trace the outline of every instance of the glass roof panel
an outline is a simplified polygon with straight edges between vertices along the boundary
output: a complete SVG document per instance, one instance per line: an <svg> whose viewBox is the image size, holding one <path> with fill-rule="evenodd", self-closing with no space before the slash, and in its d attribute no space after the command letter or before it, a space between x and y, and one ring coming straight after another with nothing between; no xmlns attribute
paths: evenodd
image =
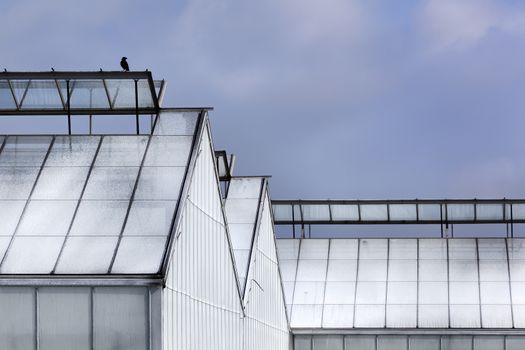
<svg viewBox="0 0 525 350"><path fill-rule="evenodd" d="M128 201L88 201L82 200L71 229L70 235L89 236L93 235L104 236L118 236L121 231L126 213L129 203Z"/></svg>
<svg viewBox="0 0 525 350"><path fill-rule="evenodd" d="M51 272L54 266L57 257L64 241L64 237L56 237L42 236L38 237L24 236L14 237L12 245L8 251L4 261L0 267L0 272L4 274L39 273L47 274Z"/></svg>
<svg viewBox="0 0 525 350"><path fill-rule="evenodd" d="M71 93L70 98L70 104L72 108L85 109L108 109L110 106L108 96L104 84L102 80L74 80L70 82L70 89ZM65 84L60 84L64 86L63 91L63 96L67 97Z"/></svg>
<svg viewBox="0 0 525 350"><path fill-rule="evenodd" d="M16 104L13 95L13 93L10 88L9 84L7 80L0 80L0 105L2 109L11 109L15 110L16 108Z"/></svg>
<svg viewBox="0 0 525 350"><path fill-rule="evenodd" d="M40 166L42 163L46 155L53 137L41 136L9 136L6 141L3 149L0 155L0 167L25 166Z"/></svg>
<svg viewBox="0 0 525 350"><path fill-rule="evenodd" d="M11 200L9 201L0 201L0 236L11 236L14 232L19 220L26 202L27 201L15 201Z"/></svg>
<svg viewBox="0 0 525 350"><path fill-rule="evenodd" d="M50 109L64 109L64 105L61 98L56 80L32 80L29 84L27 90L21 100L20 109L39 109L43 108Z"/></svg>
<svg viewBox="0 0 525 350"><path fill-rule="evenodd" d="M168 234L170 229L177 201L140 201L136 200L132 204L123 235L138 236L145 235L164 236Z"/></svg>
<svg viewBox="0 0 525 350"><path fill-rule="evenodd" d="M46 161L46 167L55 166L91 166L97 148L100 141L100 136L56 136L52 148Z"/></svg>
<svg viewBox="0 0 525 350"><path fill-rule="evenodd" d="M103 274L107 273L118 241L118 237L97 237L75 236L69 236L66 242L56 269L56 273L72 274L76 273L81 274L89 273L90 274Z"/></svg>
<svg viewBox="0 0 525 350"><path fill-rule="evenodd" d="M105 136L96 159L95 166L140 166L148 140L148 136Z"/></svg>
<svg viewBox="0 0 525 350"><path fill-rule="evenodd" d="M153 136L146 156L144 165L149 166L186 166L189 156L193 138L192 136Z"/></svg>
<svg viewBox="0 0 525 350"><path fill-rule="evenodd" d="M31 198L44 200L45 199L68 200L79 199L82 190L87 179L89 167L44 167L40 175Z"/></svg>
<svg viewBox="0 0 525 350"><path fill-rule="evenodd" d="M156 110L158 99L155 89L155 85L150 72L56 72L0 72L0 111L10 111L14 114L18 113L16 106L20 105L20 110L26 113L33 114L40 110L51 111L61 114L67 111L68 90L67 86L69 82L69 105L72 111L84 112L91 111L97 112L125 110L135 109L138 100L138 107L142 113Z"/></svg>
<svg viewBox="0 0 525 350"><path fill-rule="evenodd" d="M40 169L36 167L13 167L9 168L5 167L0 167L0 200L13 199L27 199Z"/></svg>
<svg viewBox="0 0 525 350"><path fill-rule="evenodd" d="M139 169L138 167L94 167L90 176L84 195L83 199L94 200L106 199L109 200L129 200L134 186Z"/></svg>
<svg viewBox="0 0 525 350"><path fill-rule="evenodd" d="M20 222L16 235L22 235L33 236L37 235L56 236L65 236L67 232L72 219L73 214L76 207L76 201L36 201L32 200L29 203Z"/></svg>
<svg viewBox="0 0 525 350"><path fill-rule="evenodd" d="M140 200L178 200L180 189L185 172L185 167L143 167L139 180L137 189L135 195L135 199Z"/></svg>
<svg viewBox="0 0 525 350"><path fill-rule="evenodd" d="M166 237L152 237L128 236L122 238L111 273L155 273L159 270L161 261L165 247L166 241Z"/></svg>
<svg viewBox="0 0 525 350"><path fill-rule="evenodd" d="M164 136L170 135L173 136L178 136L193 135L195 131L199 113L197 112L185 112L161 111L157 120L157 121L153 135Z"/></svg>
<svg viewBox="0 0 525 350"><path fill-rule="evenodd" d="M24 96L25 95L29 85L30 80L11 80L10 83L14 93L17 102L20 106L20 104Z"/></svg>

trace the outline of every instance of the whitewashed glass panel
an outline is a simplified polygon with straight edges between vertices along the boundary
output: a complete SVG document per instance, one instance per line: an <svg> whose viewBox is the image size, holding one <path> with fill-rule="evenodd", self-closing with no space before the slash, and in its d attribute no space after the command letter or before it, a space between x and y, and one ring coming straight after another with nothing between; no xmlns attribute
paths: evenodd
<svg viewBox="0 0 525 350"><path fill-rule="evenodd" d="M387 259L388 243L388 239L360 239L360 246L359 259Z"/></svg>
<svg viewBox="0 0 525 350"><path fill-rule="evenodd" d="M227 199L248 199L250 198L255 199L259 199L261 192L262 179L258 177L252 178L232 178L229 185Z"/></svg>
<svg viewBox="0 0 525 350"><path fill-rule="evenodd" d="M141 201L135 200L132 204L124 231L123 235L141 236L150 235L167 236L169 233L175 212L176 201Z"/></svg>
<svg viewBox="0 0 525 350"><path fill-rule="evenodd" d="M511 238L507 239L507 240L509 256L509 259L525 259L525 239L519 238L515 238L509 239Z"/></svg>
<svg viewBox="0 0 525 350"><path fill-rule="evenodd" d="M1 273L6 274L26 274L30 273L41 274L49 274L53 268L64 240L64 237L15 237L12 245L9 249L3 263L0 268Z"/></svg>
<svg viewBox="0 0 525 350"><path fill-rule="evenodd" d="M65 236L72 220L77 203L77 201L30 201L22 217L16 234L20 236L33 236L37 235L60 236Z"/></svg>
<svg viewBox="0 0 525 350"><path fill-rule="evenodd" d="M386 327L391 328L415 328L417 325L417 305L392 305L388 304L386 307Z"/></svg>
<svg viewBox="0 0 525 350"><path fill-rule="evenodd" d="M516 304L512 305L513 314L514 326L516 328L525 328L525 305L521 304ZM514 294L513 297L514 299Z"/></svg>
<svg viewBox="0 0 525 350"><path fill-rule="evenodd" d="M349 204L348 205L344 204L330 204L332 215L332 219L335 221L359 221L359 213L358 206Z"/></svg>
<svg viewBox="0 0 525 350"><path fill-rule="evenodd" d="M417 304L417 282L388 282L387 295L387 304L405 305L412 304Z"/></svg>
<svg viewBox="0 0 525 350"><path fill-rule="evenodd" d="M12 167L4 168L0 167L0 200L12 200L17 199L24 200L28 198L35 181L40 168L32 167Z"/></svg>
<svg viewBox="0 0 525 350"><path fill-rule="evenodd" d="M279 263L280 273L281 271L281 276L283 281L295 281L295 279L297 268L297 260L281 260Z"/></svg>
<svg viewBox="0 0 525 350"><path fill-rule="evenodd" d="M274 218L277 221L291 221L292 219L292 206L290 205L279 205L273 204L275 205L272 205L273 210Z"/></svg>
<svg viewBox="0 0 525 350"><path fill-rule="evenodd" d="M100 140L100 136L56 136L55 141L46 161L46 166L50 167L59 166L90 166L92 163Z"/></svg>
<svg viewBox="0 0 525 350"><path fill-rule="evenodd" d="M449 312L448 305L424 305L420 304L418 307L418 326L421 328L445 328L449 327Z"/></svg>
<svg viewBox="0 0 525 350"><path fill-rule="evenodd" d="M129 236L122 238L111 273L154 273L158 272L164 253L167 237L149 237Z"/></svg>
<svg viewBox="0 0 525 350"><path fill-rule="evenodd" d="M135 196L135 200L178 200L185 171L185 167L144 167L141 172Z"/></svg>
<svg viewBox="0 0 525 350"><path fill-rule="evenodd" d="M449 260L449 275L450 281L478 281L478 264L477 260Z"/></svg>
<svg viewBox="0 0 525 350"><path fill-rule="evenodd" d="M326 285L324 300L324 304L353 304L355 300L355 282L327 282Z"/></svg>
<svg viewBox="0 0 525 350"><path fill-rule="evenodd" d="M449 294L447 282L419 282L419 303L432 305L433 304L439 304L448 305L448 294Z"/></svg>
<svg viewBox="0 0 525 350"><path fill-rule="evenodd" d="M419 281L448 281L448 264L447 260L419 260Z"/></svg>
<svg viewBox="0 0 525 350"><path fill-rule="evenodd" d="M450 323L452 328L481 328L480 315L480 305L450 305Z"/></svg>
<svg viewBox="0 0 525 350"><path fill-rule="evenodd" d="M146 166L180 166L184 167L187 165L191 149L193 138L193 136L153 136L150 143L146 156L144 164Z"/></svg>
<svg viewBox="0 0 525 350"><path fill-rule="evenodd" d="M397 221L402 221L406 220L408 221L412 221L417 219L416 204L389 204L389 210L390 220Z"/></svg>
<svg viewBox="0 0 525 350"><path fill-rule="evenodd" d="M276 239L277 247L277 252L279 260L286 259L297 259L299 252L299 246L302 240L296 239Z"/></svg>
<svg viewBox="0 0 525 350"><path fill-rule="evenodd" d="M389 256L390 260L405 259L417 259L417 239L390 239Z"/></svg>
<svg viewBox="0 0 525 350"><path fill-rule="evenodd" d="M50 145L52 137L46 136L9 136L1 153L0 154L0 167L34 166L38 166L42 165Z"/></svg>
<svg viewBox="0 0 525 350"><path fill-rule="evenodd" d="M199 113L197 112L184 112L180 113L178 112L164 111L160 113L155 126L154 135L193 135L195 131Z"/></svg>
<svg viewBox="0 0 525 350"><path fill-rule="evenodd" d="M323 305L298 305L293 305L291 321L291 327L300 328L317 328L321 326L322 311Z"/></svg>
<svg viewBox="0 0 525 350"><path fill-rule="evenodd" d="M297 272L297 281L325 281L326 279L327 260L309 260L303 259L299 260L299 264Z"/></svg>
<svg viewBox="0 0 525 350"><path fill-rule="evenodd" d="M89 236L98 235L96 236L120 235L129 202L125 201L82 201L75 217L70 233L70 235Z"/></svg>
<svg viewBox="0 0 525 350"><path fill-rule="evenodd" d="M148 140L148 136L105 136L103 140L96 159L95 166L99 167L104 166L128 166L133 167L141 164Z"/></svg>
<svg viewBox="0 0 525 350"><path fill-rule="evenodd" d="M328 266L327 281L356 281L357 265L357 260L328 260Z"/></svg>
<svg viewBox="0 0 525 350"><path fill-rule="evenodd" d="M44 200L48 199L57 200L77 200L80 196L82 190L87 179L87 176L89 169L88 167L44 167L37 182L35 189L32 195L32 199L39 199Z"/></svg>
<svg viewBox="0 0 525 350"><path fill-rule="evenodd" d="M358 259L358 243L360 242L356 239L331 239L329 259Z"/></svg>
<svg viewBox="0 0 525 350"><path fill-rule="evenodd" d="M301 241L300 254L300 259L328 259L328 245L329 239L308 239Z"/></svg>
<svg viewBox="0 0 525 350"><path fill-rule="evenodd" d="M126 200L130 199L136 180L139 168L137 167L94 167L90 175L83 197L84 200Z"/></svg>
<svg viewBox="0 0 525 350"><path fill-rule="evenodd" d="M504 305L510 304L509 282L480 282L480 287L481 303L484 304L506 304Z"/></svg>
<svg viewBox="0 0 525 350"><path fill-rule="evenodd" d="M390 260L388 264L388 281L417 281L417 260Z"/></svg>
<svg viewBox="0 0 525 350"><path fill-rule="evenodd" d="M304 221L305 220L309 220L316 221L316 220L323 221L329 221L330 219L329 207L330 206L326 205L303 204L302 206L301 204L303 216Z"/></svg>
<svg viewBox="0 0 525 350"><path fill-rule="evenodd" d="M479 295L478 282L450 282L449 286L450 290L450 304L480 304Z"/></svg>
<svg viewBox="0 0 525 350"><path fill-rule="evenodd" d="M385 204L366 204L360 205L361 217L361 221L384 221L388 220L387 205Z"/></svg>
<svg viewBox="0 0 525 350"><path fill-rule="evenodd" d="M512 322L511 305L481 305L482 321L482 328L512 328Z"/></svg>
<svg viewBox="0 0 525 350"><path fill-rule="evenodd" d="M441 208L440 204L418 204L418 208L419 220L424 221L437 221L441 220ZM444 214L443 212L443 218L445 215Z"/></svg>
<svg viewBox="0 0 525 350"><path fill-rule="evenodd" d="M501 204L476 204L476 214L477 220L502 220L503 218L503 205Z"/></svg>
<svg viewBox="0 0 525 350"><path fill-rule="evenodd" d="M255 198L251 199L227 199L226 201L225 208L229 224L249 224L253 225L256 221L257 211L259 204L259 200Z"/></svg>
<svg viewBox="0 0 525 350"><path fill-rule="evenodd" d="M355 305L355 314L354 327L359 328L361 327L366 328L380 328L385 326L385 305Z"/></svg>
<svg viewBox="0 0 525 350"><path fill-rule="evenodd" d="M361 282L361 281L357 283L357 289L356 291L357 295L356 300L356 304L385 304L386 292L386 282Z"/></svg>
<svg viewBox="0 0 525 350"><path fill-rule="evenodd" d="M506 239L493 239L485 238L483 239L478 239L478 248L479 258L483 260L488 259L492 260L499 259L506 260L507 258Z"/></svg>
<svg viewBox="0 0 525 350"><path fill-rule="evenodd" d="M479 260L480 276L480 281L508 281L509 279L507 260Z"/></svg>
<svg viewBox="0 0 525 350"><path fill-rule="evenodd" d="M56 273L71 274L84 274L88 273L95 274L104 274L108 273L109 267L118 241L118 237L97 237L69 236L67 239L56 269Z"/></svg>
<svg viewBox="0 0 525 350"><path fill-rule="evenodd" d="M323 322L322 326L325 328L351 328L353 325L353 321L354 305L324 305L323 318Z"/></svg>
<svg viewBox="0 0 525 350"><path fill-rule="evenodd" d="M473 220L474 218L474 205L472 204L447 204L447 216L449 220Z"/></svg>
<svg viewBox="0 0 525 350"><path fill-rule="evenodd" d="M26 202L24 201L0 201L0 222L2 223L0 226L0 236L11 236L14 232L17 225Z"/></svg>
<svg viewBox="0 0 525 350"><path fill-rule="evenodd" d="M358 266L358 281L386 281L387 275L387 260L360 260Z"/></svg>
<svg viewBox="0 0 525 350"><path fill-rule="evenodd" d="M296 282L294 296L293 304L323 304L325 282Z"/></svg>
<svg viewBox="0 0 525 350"><path fill-rule="evenodd" d="M448 239L449 251L449 257L452 261L452 259L468 260L468 259L475 260L477 259L477 254L476 239L457 238L459 239Z"/></svg>
<svg viewBox="0 0 525 350"><path fill-rule="evenodd" d="M525 306L525 282L511 282L512 298L512 303L515 304L524 304Z"/></svg>
<svg viewBox="0 0 525 350"><path fill-rule="evenodd" d="M446 260L448 256L447 251L447 243L451 240L437 239L419 239L419 260L425 260L432 259L430 260L442 259Z"/></svg>

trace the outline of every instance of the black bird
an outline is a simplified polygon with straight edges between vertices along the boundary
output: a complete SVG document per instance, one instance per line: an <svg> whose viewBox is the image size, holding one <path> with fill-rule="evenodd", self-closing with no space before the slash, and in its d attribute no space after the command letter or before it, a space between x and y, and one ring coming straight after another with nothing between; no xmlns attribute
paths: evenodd
<svg viewBox="0 0 525 350"><path fill-rule="evenodd" d="M127 60L127 57L122 57L120 64L124 71L128 72L129 70L129 66L126 60Z"/></svg>

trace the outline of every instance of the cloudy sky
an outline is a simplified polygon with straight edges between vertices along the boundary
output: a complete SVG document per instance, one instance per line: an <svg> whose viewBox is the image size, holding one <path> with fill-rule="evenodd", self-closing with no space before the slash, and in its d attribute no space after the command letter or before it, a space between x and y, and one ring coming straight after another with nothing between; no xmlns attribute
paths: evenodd
<svg viewBox="0 0 525 350"><path fill-rule="evenodd" d="M153 70L154 77L169 80L165 106L214 106L211 118L216 146L238 155L236 174L271 175L273 198L366 198L525 197L525 3L514 0L409 0L404 1L352 0L206 0L184 1L95 0L85 1L61 0L1 0L0 5L0 68L11 70L99 70L118 70L120 57L126 55L133 70Z"/></svg>

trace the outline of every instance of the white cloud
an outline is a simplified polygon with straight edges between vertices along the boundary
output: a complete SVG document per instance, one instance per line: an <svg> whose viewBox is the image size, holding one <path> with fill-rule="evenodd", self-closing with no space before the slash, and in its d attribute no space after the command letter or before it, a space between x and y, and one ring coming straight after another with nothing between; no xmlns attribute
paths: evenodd
<svg viewBox="0 0 525 350"><path fill-rule="evenodd" d="M450 49L467 49L473 46L489 34L491 30L510 32L523 31L525 27L525 8L500 1L492 0L426 0L422 5L417 19L418 27L422 34L428 48L433 51L438 51Z"/></svg>

